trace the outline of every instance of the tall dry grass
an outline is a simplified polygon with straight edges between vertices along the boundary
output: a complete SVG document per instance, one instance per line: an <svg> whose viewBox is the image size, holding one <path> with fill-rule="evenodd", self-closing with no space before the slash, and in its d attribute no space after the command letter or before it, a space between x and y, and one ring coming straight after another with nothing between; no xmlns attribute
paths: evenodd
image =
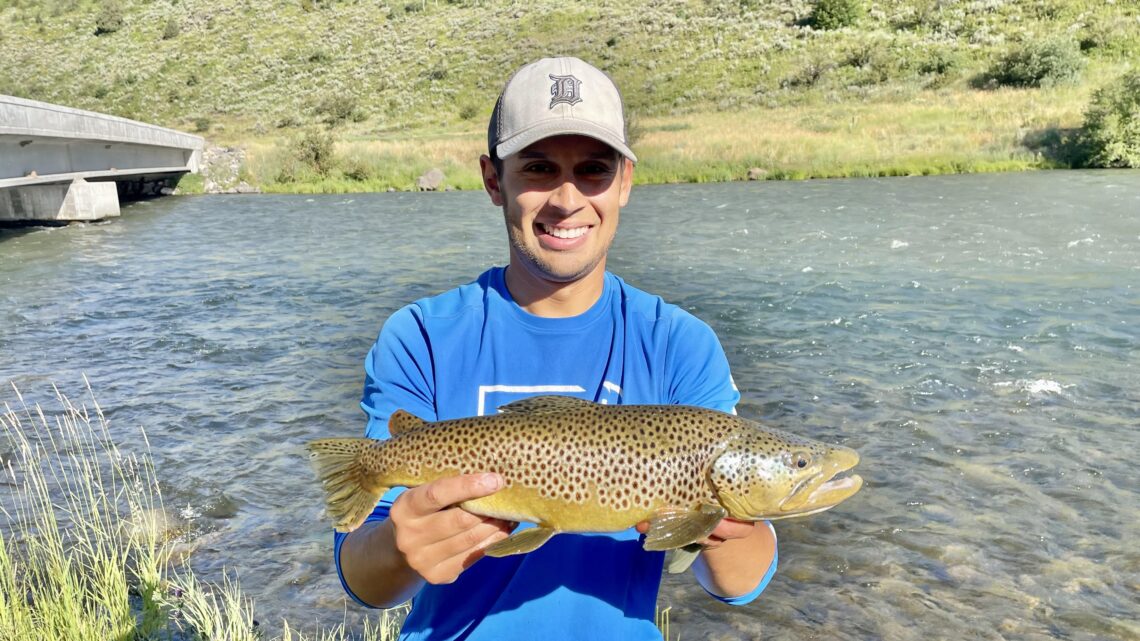
<svg viewBox="0 0 1140 641"><path fill-rule="evenodd" d="M788 179L952 173L1048 168L1052 162L1024 144L1026 136L1040 130L1080 126L1082 99L1066 95L1079 90L1067 87L1048 91L1003 89L984 93L960 90L923 91L905 100L821 103L734 112L648 119L644 122L645 133L635 149L643 161L639 167L638 182L653 183L745 180L751 167L762 169L768 178Z"/></svg>
<svg viewBox="0 0 1140 641"><path fill-rule="evenodd" d="M266 641L254 620L252 601L228 578L216 586L197 579L187 565L173 566L174 541L163 527L163 503L145 432L140 429L132 452L120 448L109 433L107 420L92 396L88 405L76 405L56 389L57 408L49 411L25 404L17 389L15 406L5 403L0 418L0 590L0 639L27 641L95 641L162 640ZM347 631L343 626L306 637L283 621L281 641L339 641L349 638L377 641L396 639L400 614L385 612L362 631Z"/></svg>
<svg viewBox="0 0 1140 641"><path fill-rule="evenodd" d="M759 168L766 179L801 179L1010 171L1064 166L1027 142L1047 131L1079 128L1091 84L1043 89L1000 89L981 92L963 88L944 88L864 101L829 101L823 98L797 105L640 118L634 148L640 157L635 180L639 184L746 180L751 168ZM415 189L416 178L434 166L444 170L447 186L458 189L482 189L477 157L485 151L485 131L470 123L461 129L386 135L382 138L347 137L335 145L336 169L325 177L301 172L290 181L278 180L291 157L290 140L247 142L249 171L266 191L294 193L336 193Z"/></svg>

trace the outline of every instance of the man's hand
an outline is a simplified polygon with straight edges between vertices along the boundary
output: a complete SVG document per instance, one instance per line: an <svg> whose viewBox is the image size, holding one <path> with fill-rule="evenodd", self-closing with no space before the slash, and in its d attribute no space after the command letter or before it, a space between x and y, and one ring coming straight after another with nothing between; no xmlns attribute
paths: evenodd
<svg viewBox="0 0 1140 641"><path fill-rule="evenodd" d="M396 548L406 564L426 581L433 584L446 584L454 582L461 573L481 558L486 547L507 537L516 524L496 519L474 515L456 506L462 502L490 495L502 488L503 480L498 474L470 474L441 479L409 489L399 496L390 510L389 518L394 530Z"/></svg>
<svg viewBox="0 0 1140 641"><path fill-rule="evenodd" d="M721 520L709 536L697 542L704 548L692 566L693 572L699 582L709 591L723 597L735 597L747 594L757 587L773 561L776 549L776 541L771 529L761 522L747 522L726 518ZM645 533L648 528L648 521L637 524L638 532Z"/></svg>
<svg viewBox="0 0 1140 641"><path fill-rule="evenodd" d="M709 536L699 542L705 550L716 549L726 542L735 539L742 539L751 536L758 522L741 521L729 518L721 519L721 521Z"/></svg>

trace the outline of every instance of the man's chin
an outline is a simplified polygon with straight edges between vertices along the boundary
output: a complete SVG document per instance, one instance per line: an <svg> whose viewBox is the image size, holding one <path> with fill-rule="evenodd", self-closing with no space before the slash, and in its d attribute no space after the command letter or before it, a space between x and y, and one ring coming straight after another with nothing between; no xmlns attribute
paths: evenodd
<svg viewBox="0 0 1140 641"><path fill-rule="evenodd" d="M589 276L597 270L601 261L586 265L573 265L543 264L538 265L538 271L543 279L551 283L566 284L577 282Z"/></svg>

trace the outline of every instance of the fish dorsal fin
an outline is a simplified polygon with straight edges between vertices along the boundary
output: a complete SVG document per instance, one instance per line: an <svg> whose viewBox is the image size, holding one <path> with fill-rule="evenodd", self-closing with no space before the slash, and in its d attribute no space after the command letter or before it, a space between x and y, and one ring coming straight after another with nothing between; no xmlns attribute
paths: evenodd
<svg viewBox="0 0 1140 641"><path fill-rule="evenodd" d="M404 410L400 409L392 413L388 421L388 426L390 435L394 436L404 432L420 428L426 425L425 421Z"/></svg>
<svg viewBox="0 0 1140 641"><path fill-rule="evenodd" d="M520 414L534 414L576 410L594 406L592 402L574 397L557 395L546 395L527 398L507 404L498 408L499 413Z"/></svg>

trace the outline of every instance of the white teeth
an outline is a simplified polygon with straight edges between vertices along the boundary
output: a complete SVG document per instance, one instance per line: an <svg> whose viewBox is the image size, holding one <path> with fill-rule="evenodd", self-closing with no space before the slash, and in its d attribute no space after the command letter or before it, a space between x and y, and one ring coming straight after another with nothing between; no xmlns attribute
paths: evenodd
<svg viewBox="0 0 1140 641"><path fill-rule="evenodd" d="M585 226L569 229L552 227L542 223L542 228L546 233L561 239L572 239L577 238L583 235L588 231L589 227Z"/></svg>

